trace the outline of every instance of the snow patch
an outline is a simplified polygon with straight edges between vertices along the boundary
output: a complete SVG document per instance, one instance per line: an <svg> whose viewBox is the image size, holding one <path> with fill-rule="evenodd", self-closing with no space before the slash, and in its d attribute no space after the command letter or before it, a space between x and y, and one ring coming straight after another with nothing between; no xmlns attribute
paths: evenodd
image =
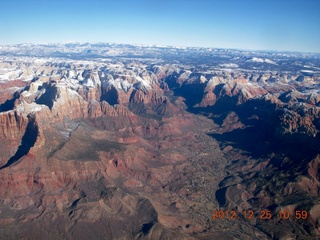
<svg viewBox="0 0 320 240"><path fill-rule="evenodd" d="M266 63L270 64L277 65L277 63L269 59L264 59L256 57L254 57L250 60L249 61L253 62L262 63Z"/></svg>
<svg viewBox="0 0 320 240"><path fill-rule="evenodd" d="M93 88L95 86L93 80L90 78L85 79L83 81L83 85L88 87L92 87Z"/></svg>
<svg viewBox="0 0 320 240"><path fill-rule="evenodd" d="M40 59L36 59L35 58L34 63L39 64L43 64L49 61L47 60L49 59L45 59L44 58Z"/></svg>
<svg viewBox="0 0 320 240"><path fill-rule="evenodd" d="M222 63L224 64L219 64L220 67L225 68L239 68L239 66L237 64L233 63Z"/></svg>
<svg viewBox="0 0 320 240"><path fill-rule="evenodd" d="M10 71L3 74L0 74L0 80L15 80L19 78L21 76L23 72L20 70L16 70L14 71Z"/></svg>
<svg viewBox="0 0 320 240"><path fill-rule="evenodd" d="M24 101L22 101L14 110L21 114L26 114L26 115L30 113L34 113L38 112L47 107L46 105L38 104L33 102L31 103L30 104Z"/></svg>
<svg viewBox="0 0 320 240"><path fill-rule="evenodd" d="M142 86L148 88L146 89L151 89L152 87L151 88L150 83L139 76L134 77L139 81L139 86L142 87Z"/></svg>
<svg viewBox="0 0 320 240"><path fill-rule="evenodd" d="M121 80L121 85L122 89L126 92L131 88L132 84L131 84L126 80L122 81Z"/></svg>
<svg viewBox="0 0 320 240"><path fill-rule="evenodd" d="M27 97L32 96L32 94L28 91L23 91L21 95L26 98Z"/></svg>
<svg viewBox="0 0 320 240"><path fill-rule="evenodd" d="M315 72L311 70L307 70L303 69L305 70L300 70L300 72L305 73L315 73Z"/></svg>

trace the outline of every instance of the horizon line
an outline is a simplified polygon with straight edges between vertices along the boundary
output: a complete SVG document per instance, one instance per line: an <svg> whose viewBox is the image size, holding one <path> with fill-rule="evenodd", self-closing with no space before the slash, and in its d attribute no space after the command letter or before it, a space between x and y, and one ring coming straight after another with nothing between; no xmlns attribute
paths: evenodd
<svg viewBox="0 0 320 240"><path fill-rule="evenodd" d="M227 47L223 47L193 46L186 46L166 44L157 44L135 43L121 43L117 42L97 41L63 41L59 42L46 42L36 43L32 42L10 43L0 43L0 46L5 46L26 45L51 45L64 44L62 45L71 44L104 44L125 45L127 45L145 47L169 48L177 48L184 49L182 48L204 49L212 49L231 50L235 50L243 52L248 52L246 51L255 52L267 52L288 53L295 53L316 54L320 54L320 50L319 52L306 51L292 50L282 50L260 49L251 49L241 48Z"/></svg>

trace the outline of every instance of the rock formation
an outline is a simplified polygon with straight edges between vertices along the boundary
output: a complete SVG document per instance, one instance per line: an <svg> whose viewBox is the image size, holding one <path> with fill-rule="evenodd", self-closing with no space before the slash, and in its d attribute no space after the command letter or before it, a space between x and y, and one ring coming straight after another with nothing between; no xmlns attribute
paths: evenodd
<svg viewBox="0 0 320 240"><path fill-rule="evenodd" d="M234 64L220 63L213 68L199 64L190 65L190 60L186 57L186 63L177 63L164 53L170 63L158 61L154 64L153 59L92 60L52 59L25 57L24 61L2 59L0 77L0 223L0 239L217 239L233 239L237 236L242 239L283 239L290 234L296 239L319 237L319 175L320 137L319 74L306 75L292 71L271 71L251 69L237 69L245 64L254 64L258 58L272 68L277 68L277 63L265 57L255 58ZM290 221L274 217L268 220L259 219L249 220L240 214L251 209L258 215L261 210L270 210L275 217L281 211L289 211L291 215ZM218 209L225 211L235 210L239 216L236 220L226 219L212 219L213 211ZM308 211L308 219L296 219L296 211ZM21 47L21 53L30 51Z"/></svg>

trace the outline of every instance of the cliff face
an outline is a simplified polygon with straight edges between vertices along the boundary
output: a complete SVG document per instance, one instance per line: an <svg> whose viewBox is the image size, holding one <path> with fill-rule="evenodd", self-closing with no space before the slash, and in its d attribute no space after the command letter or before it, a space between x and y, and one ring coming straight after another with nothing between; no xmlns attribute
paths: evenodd
<svg viewBox="0 0 320 240"><path fill-rule="evenodd" d="M8 159L12 156L13 156L16 151L25 132L27 126L28 120L23 116L13 111L10 111L6 112L0 113L0 133L2 145L0 149L0 156L1 166L5 164Z"/></svg>
<svg viewBox="0 0 320 240"><path fill-rule="evenodd" d="M24 66L23 79L18 80L19 89L1 96L0 129L0 223L7 227L0 231L0 236L10 235L14 238L49 238L58 239L62 236L67 239L82 238L125 238L156 239L160 238L185 239L196 239L233 238L232 231L249 239L258 236L262 239L270 239L260 221L243 224L242 220L231 222L221 222L221 226L212 220L212 210L222 208L240 211L251 209L288 209L293 212L305 207L311 217L305 224L311 235L318 236L318 204L316 200L319 189L319 127L319 92L300 90L317 79L277 73L232 73L228 72L202 73L186 66L170 64L120 63L108 63L80 64L75 61L66 63L31 64ZM289 229L300 228L298 236L306 236L298 221L293 220L289 225ZM11 87L8 80L2 92ZM277 228L273 234L280 236ZM10 231L14 226L18 231ZM276 225L274 218L270 223ZM301 198L294 200L300 194Z"/></svg>

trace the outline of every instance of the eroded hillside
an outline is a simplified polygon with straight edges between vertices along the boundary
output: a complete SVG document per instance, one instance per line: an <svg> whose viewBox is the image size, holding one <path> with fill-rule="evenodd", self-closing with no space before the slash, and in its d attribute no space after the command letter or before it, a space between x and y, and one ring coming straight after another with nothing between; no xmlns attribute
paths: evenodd
<svg viewBox="0 0 320 240"><path fill-rule="evenodd" d="M20 46L22 57L17 57L14 49L1 50L3 55L0 65L0 137L2 143L0 147L0 236L4 239L186 239L289 239L317 238L320 234L319 171L320 102L318 58L299 58L295 56L263 56L256 57L235 51L228 53L214 52L212 65L203 65L210 53L200 49L191 50L146 48L144 58L134 54L143 48L128 48L127 53L136 57L124 55L111 56L101 49L92 56L83 57L75 46L66 46L57 58L48 58L51 50L35 51L36 57L28 56L28 46ZM214 210L236 211L237 218L212 219ZM260 219L260 212L269 210L273 215L271 219ZM63 58L64 54L77 54L85 60ZM291 214L289 219L280 219L278 213L286 210ZM297 219L296 211L307 211L307 219ZM255 212L254 219L249 219L241 213L249 210ZM187 55L188 51L194 51L198 61L192 65L193 55ZM308 64L309 70L296 70L302 64Z"/></svg>

